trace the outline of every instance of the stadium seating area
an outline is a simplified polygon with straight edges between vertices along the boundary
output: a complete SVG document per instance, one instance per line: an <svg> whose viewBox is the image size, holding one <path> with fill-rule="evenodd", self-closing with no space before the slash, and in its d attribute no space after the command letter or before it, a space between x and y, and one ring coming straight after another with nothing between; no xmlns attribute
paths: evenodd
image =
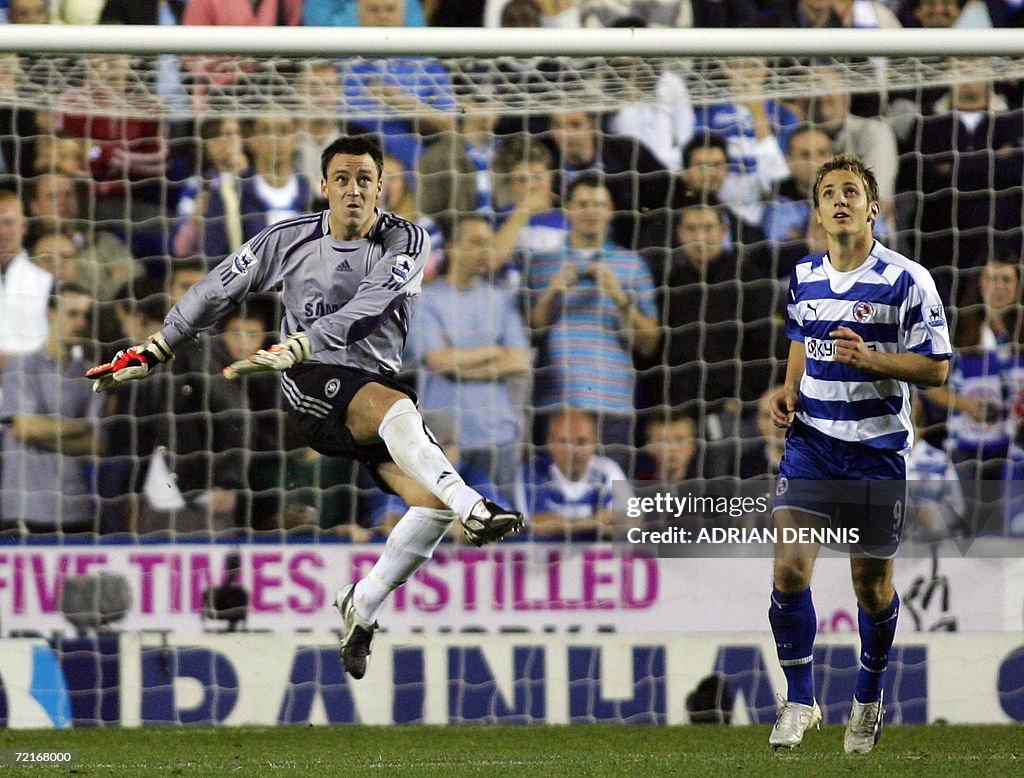
<svg viewBox="0 0 1024 778"><path fill-rule="evenodd" d="M268 225L321 206L319 150L339 133L375 133L386 148L383 207L427 228L434 246L402 377L417 389L431 429L472 485L520 505L532 518L535 538L619 538L628 525L616 515L574 531L574 518L611 512L613 481L772 477L781 451L779 433L765 420L765 400L781 379L789 346L784 327L786 289L794 262L825 247L810 204L815 171L835 153L856 153L873 168L879 185L878 240L925 264L936 279L955 330L956 365L948 388L920 394L919 478L957 476L970 500L979 479L1010 484L1024 474L1018 427L1024 408L1021 259L1024 168L1022 86L975 59L942 61L943 83L911 90L850 89L850 74L885 67L878 62L802 61L513 60L136 58L116 54L84 57L0 57L0 224L3 467L2 526L7 533L298 533L363 541L382 537L404 507L378 493L352 462L322 457L293 440L275 375L227 383L220 368L277 339L281 312L272 294L251 299L204 340L181 349L160 375L102 397L89 394L83 370L158 329L167 310L203 274ZM1002 2L843 2L552 0L468 3L451 0L300 0L155 2L6 0L8 23L438 26L953 26L1021 26L1021 6ZM465 375L439 352L483 346L505 356ZM574 87L599 81L615 96L600 110L573 101ZM565 267L572 267L571 292L553 308L548 293ZM507 110L533 89L564 101ZM772 87L780 71L803 85L794 97ZM1011 509L994 534L1022 534ZM45 373L30 356L41 349L51 358ZM49 420L44 430L24 418Z"/></svg>

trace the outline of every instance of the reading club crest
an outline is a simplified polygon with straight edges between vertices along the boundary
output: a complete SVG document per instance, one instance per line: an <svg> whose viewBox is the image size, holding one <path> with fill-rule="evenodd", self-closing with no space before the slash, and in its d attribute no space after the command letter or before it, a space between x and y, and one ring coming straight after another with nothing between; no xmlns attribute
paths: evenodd
<svg viewBox="0 0 1024 778"><path fill-rule="evenodd" d="M779 496L783 495L788 489L788 479L783 476L778 479L776 493Z"/></svg>
<svg viewBox="0 0 1024 778"><path fill-rule="evenodd" d="M853 315L855 320L861 323L867 323L871 318L874 312L874 308L869 302L859 301L853 306Z"/></svg>

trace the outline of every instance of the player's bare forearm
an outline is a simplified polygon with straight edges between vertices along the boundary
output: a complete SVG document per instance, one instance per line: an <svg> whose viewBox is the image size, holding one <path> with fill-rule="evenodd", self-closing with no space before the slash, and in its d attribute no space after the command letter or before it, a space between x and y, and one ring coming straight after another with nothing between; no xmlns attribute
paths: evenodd
<svg viewBox="0 0 1024 778"><path fill-rule="evenodd" d="M791 341L787 364L787 369L784 384L786 388L794 392L799 392L800 384L804 375L806 367L806 353L804 343L797 341Z"/></svg>
<svg viewBox="0 0 1024 778"><path fill-rule="evenodd" d="M78 455L98 452L99 445L92 435L91 426L88 421L81 419L69 419L31 414L20 414L14 418L11 431L14 438L32 446L69 455Z"/></svg>
<svg viewBox="0 0 1024 778"><path fill-rule="evenodd" d="M900 353L896 354L876 352L869 352L872 356L865 368L875 374L923 386L938 387L945 383L948 372L948 361L912 353Z"/></svg>
<svg viewBox="0 0 1024 778"><path fill-rule="evenodd" d="M624 319L624 326L629 329L634 350L644 357L650 357L655 353L661 340L661 333L657 318L640 313L635 306L627 303L625 307L619 310Z"/></svg>
<svg viewBox="0 0 1024 778"><path fill-rule="evenodd" d="M529 223L530 211L525 200L515 207L510 213L504 224L494 234L494 249L491 253L489 267L492 272L496 272L502 269L512 256L515 250L521 230Z"/></svg>
<svg viewBox="0 0 1024 778"><path fill-rule="evenodd" d="M568 520L559 514L553 513L538 513L533 516L530 521L530 532L533 537L565 537L567 530Z"/></svg>
<svg viewBox="0 0 1024 778"><path fill-rule="evenodd" d="M491 381L500 380L510 375L525 373L530 369L530 352L526 349L498 347L500 351L493 360L484 365L458 370L454 375L457 379L466 380Z"/></svg>
<svg viewBox="0 0 1024 778"><path fill-rule="evenodd" d="M542 294L530 312L529 318L531 327L535 329L543 329L548 327L552 322L554 318L554 308L556 300L563 294L563 290L549 287Z"/></svg>
<svg viewBox="0 0 1024 778"><path fill-rule="evenodd" d="M805 368L805 358L804 343L792 340L787 363L787 373L783 387L774 393L769 400L769 409L773 425L781 429L787 429L791 427L799 407L799 389Z"/></svg>
<svg viewBox="0 0 1024 778"><path fill-rule="evenodd" d="M425 354L424 360L430 369L439 373L459 373L466 370L477 368L490 368L499 356L502 348L495 344L491 344L469 348L459 348L451 347L436 349Z"/></svg>
<svg viewBox="0 0 1024 778"><path fill-rule="evenodd" d="M502 347L500 353L493 364L498 377L525 373L529 371L531 367L530 349L514 347Z"/></svg>
<svg viewBox="0 0 1024 778"><path fill-rule="evenodd" d="M99 439L90 434L85 436L77 437L70 439L62 439L61 443L60 452L67 456L82 456L91 455L102 456L104 452L104 445Z"/></svg>
<svg viewBox="0 0 1024 778"><path fill-rule="evenodd" d="M542 513L534 515L530 523L530 531L534 537L553 537L557 538L572 537L580 534L593 532L601 529L602 525L598 518L594 517L589 518L569 519L557 513Z"/></svg>
<svg viewBox="0 0 1024 778"><path fill-rule="evenodd" d="M927 399L938 407L948 411L953 410L964 410L957 407L957 401L960 399L951 386L940 386L927 389L924 394Z"/></svg>
<svg viewBox="0 0 1024 778"><path fill-rule="evenodd" d="M620 536L624 530L634 525L636 523L619 516L610 508L604 508L595 512L594 519L599 530L611 536Z"/></svg>
<svg viewBox="0 0 1024 778"><path fill-rule="evenodd" d="M889 353L876 351L868 347L861 336L849 327L842 326L829 333L835 340L835 361L882 376L921 385L936 387L944 383L948 374L948 360L938 359L915 353Z"/></svg>
<svg viewBox="0 0 1024 778"><path fill-rule="evenodd" d="M420 130L429 133L434 134L453 131L456 127L454 118L438 110L427 104L415 100L413 106L413 113L419 117L419 124Z"/></svg>

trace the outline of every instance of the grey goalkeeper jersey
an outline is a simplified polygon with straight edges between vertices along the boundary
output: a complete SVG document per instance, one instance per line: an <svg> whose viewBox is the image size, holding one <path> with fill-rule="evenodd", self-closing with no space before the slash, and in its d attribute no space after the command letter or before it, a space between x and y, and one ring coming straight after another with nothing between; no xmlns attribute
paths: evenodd
<svg viewBox="0 0 1024 778"><path fill-rule="evenodd" d="M314 350L310 361L358 368L377 373L398 373L411 318L421 288L424 264L431 248L426 230L393 214L377 211L378 218L367 238L350 241L339 240L329 235L328 211L284 220L262 231L222 262L192 288L167 314L162 333L172 346L210 328L253 293L279 289L284 315L281 334L306 333Z"/></svg>

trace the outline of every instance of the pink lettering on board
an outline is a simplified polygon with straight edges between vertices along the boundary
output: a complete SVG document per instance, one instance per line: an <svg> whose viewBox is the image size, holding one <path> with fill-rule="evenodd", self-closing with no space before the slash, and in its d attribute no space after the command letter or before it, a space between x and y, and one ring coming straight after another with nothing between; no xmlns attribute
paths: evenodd
<svg viewBox="0 0 1024 778"><path fill-rule="evenodd" d="M581 601L577 599L565 599L561 593L562 553L557 550L550 550L547 555L548 609L553 610L578 610L581 605Z"/></svg>
<svg viewBox="0 0 1024 778"><path fill-rule="evenodd" d="M13 596L15 613L24 613L26 609L23 577L24 571L24 556L19 554L14 557L14 587Z"/></svg>
<svg viewBox="0 0 1024 778"><path fill-rule="evenodd" d="M350 581L354 582L363 578L377 561L379 557L379 553L365 552L356 552L351 555L350 560L350 574L346 582Z"/></svg>
<svg viewBox="0 0 1024 778"><path fill-rule="evenodd" d="M214 578L211 571L209 554L204 551L194 552L190 555L189 570L189 584L190 594L189 611L193 613L200 613L203 604L202 597L204 591L213 585Z"/></svg>
<svg viewBox="0 0 1024 778"><path fill-rule="evenodd" d="M60 591L67 576L71 561L66 553L59 555L51 587L47 587L47 575L45 555L40 554L32 554L30 559L32 572L35 583L40 609L44 614L58 611Z"/></svg>
<svg viewBox="0 0 1024 778"><path fill-rule="evenodd" d="M583 595L584 607L588 609L612 609L616 606L614 600L605 598L599 598L597 590L601 587L614 583L614 577L611 573L597 569L600 563L612 560L614 556L611 549L588 549L583 552Z"/></svg>
<svg viewBox="0 0 1024 778"><path fill-rule="evenodd" d="M326 597L324 588L314 573L308 573L302 568L305 566L319 571L323 569L324 563L319 553L311 552L296 553L289 561L288 566L289 580L305 593L305 598L295 594L290 594L288 598L288 608L292 611L300 613L312 613L324 607Z"/></svg>
<svg viewBox="0 0 1024 778"><path fill-rule="evenodd" d="M270 591L281 587L282 579L278 576L273 576L263 570L264 566L281 565L281 554L277 552L267 553L252 553L250 560L252 571L252 593L251 604L254 611L281 612L284 606L279 602L269 602L265 598Z"/></svg>
<svg viewBox="0 0 1024 778"><path fill-rule="evenodd" d="M446 582L442 579L432 574L428 566L418 570L413 579L423 585L433 596L429 595L418 590L412 594L412 604L415 609L424 612L436 612L443 609L449 603L449 591Z"/></svg>
<svg viewBox="0 0 1024 778"><path fill-rule="evenodd" d="M529 599L527 595L528 561L525 552L516 550L511 552L511 560L513 609L517 611L526 610L543 610L544 602Z"/></svg>
<svg viewBox="0 0 1024 778"><path fill-rule="evenodd" d="M659 568L656 559L649 557L639 557L631 555L626 555L621 558L621 603L624 608L635 609L645 609L651 607L657 599L659 588ZM638 582L637 567L643 568L644 590L638 591Z"/></svg>
<svg viewBox="0 0 1024 778"><path fill-rule="evenodd" d="M169 579L170 613L182 613L182 592L183 588L182 567L182 560L180 554L171 554L169 561L170 575Z"/></svg>
<svg viewBox="0 0 1024 778"><path fill-rule="evenodd" d="M140 609L142 613L150 614L154 612L153 581L153 572L156 567L164 563L166 555L159 553L139 553L129 555L129 563L139 566L140 582Z"/></svg>
<svg viewBox="0 0 1024 778"><path fill-rule="evenodd" d="M75 575L86 575L90 574L90 568L94 566L102 567L107 565L107 558L106 554L78 554L75 559Z"/></svg>
<svg viewBox="0 0 1024 778"><path fill-rule="evenodd" d="M493 572L493 598L494 608L496 611L505 610L506 598L505 553L499 550L491 552L492 556Z"/></svg>
<svg viewBox="0 0 1024 778"><path fill-rule="evenodd" d="M487 559L487 551L475 550L460 550L456 556L463 566L463 610L468 611L476 611L477 607L477 565Z"/></svg>

